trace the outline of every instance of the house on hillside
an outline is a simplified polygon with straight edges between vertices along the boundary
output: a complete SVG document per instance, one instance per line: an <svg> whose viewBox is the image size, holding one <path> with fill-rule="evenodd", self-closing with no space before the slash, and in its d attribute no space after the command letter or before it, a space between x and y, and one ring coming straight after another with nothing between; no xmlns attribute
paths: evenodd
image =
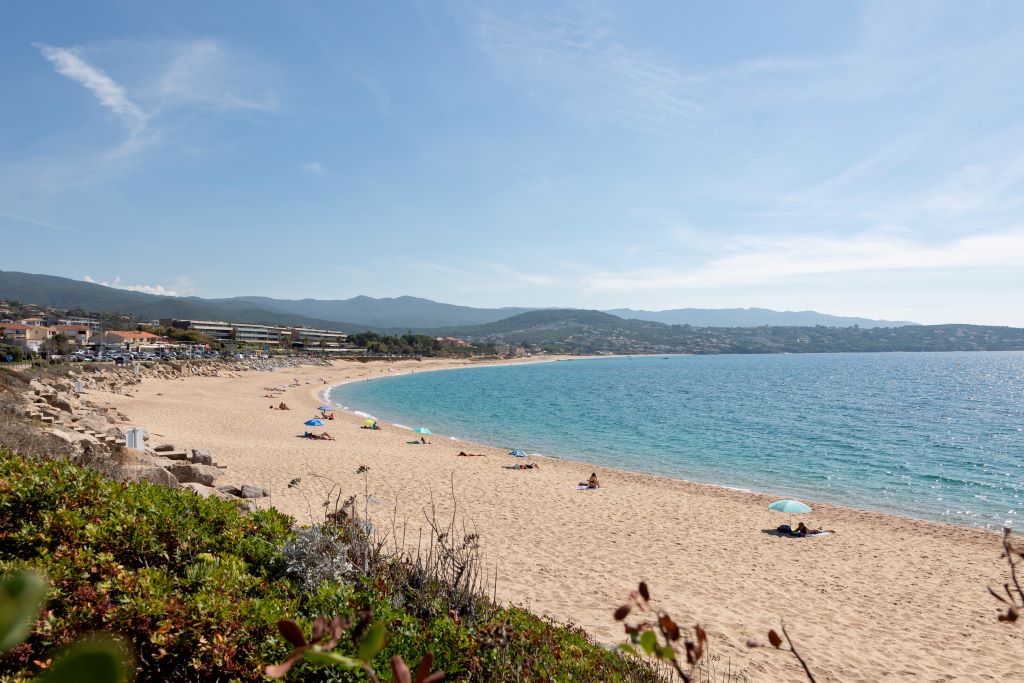
<svg viewBox="0 0 1024 683"><path fill-rule="evenodd" d="M42 344L54 334L50 328L39 325L30 325L22 323L13 323L1 322L0 327L0 335L3 339L3 343L22 347L37 352Z"/></svg>
<svg viewBox="0 0 1024 683"><path fill-rule="evenodd" d="M63 334L73 344L80 347L89 346L92 342L92 338L93 334L91 328L85 325L61 324L50 327L54 335L59 334Z"/></svg>

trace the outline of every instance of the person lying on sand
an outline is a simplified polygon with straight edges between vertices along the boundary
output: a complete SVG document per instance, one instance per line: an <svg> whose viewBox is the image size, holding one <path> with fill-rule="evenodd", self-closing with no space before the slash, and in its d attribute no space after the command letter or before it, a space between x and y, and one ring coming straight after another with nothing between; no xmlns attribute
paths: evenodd
<svg viewBox="0 0 1024 683"><path fill-rule="evenodd" d="M596 478L596 473L592 473L589 478L587 482L581 482L578 486L584 486L589 489L596 489L602 487L597 477Z"/></svg>
<svg viewBox="0 0 1024 683"><path fill-rule="evenodd" d="M796 528L790 534L797 537L803 537L809 535L813 535L821 533L835 533L835 531L830 530L826 530L821 527L814 529L810 529L801 521Z"/></svg>
<svg viewBox="0 0 1024 683"><path fill-rule="evenodd" d="M468 453L461 451L458 454L459 457L485 457L485 454L478 454Z"/></svg>
<svg viewBox="0 0 1024 683"><path fill-rule="evenodd" d="M327 432L323 432L318 438L324 440L329 440L333 441L336 439L328 433Z"/></svg>
<svg viewBox="0 0 1024 683"><path fill-rule="evenodd" d="M505 469L519 470L530 469L539 469L539 465L535 463L524 463L520 464L516 463L518 464L504 466Z"/></svg>

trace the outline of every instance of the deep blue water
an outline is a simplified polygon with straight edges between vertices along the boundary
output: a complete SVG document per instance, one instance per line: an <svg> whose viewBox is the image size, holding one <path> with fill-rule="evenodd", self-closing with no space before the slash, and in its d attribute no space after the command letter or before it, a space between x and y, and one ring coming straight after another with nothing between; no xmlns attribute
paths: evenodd
<svg viewBox="0 0 1024 683"><path fill-rule="evenodd" d="M426 426L438 434L631 470L911 516L995 528L1024 514L1024 352L739 355L611 358L504 367L486 367L411 374L343 385L332 390L331 401L352 410L364 410L387 422Z"/></svg>

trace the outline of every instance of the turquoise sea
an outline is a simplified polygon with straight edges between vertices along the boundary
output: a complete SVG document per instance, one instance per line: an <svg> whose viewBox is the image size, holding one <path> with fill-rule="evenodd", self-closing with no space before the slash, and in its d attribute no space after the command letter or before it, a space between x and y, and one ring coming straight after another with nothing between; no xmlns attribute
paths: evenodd
<svg viewBox="0 0 1024 683"><path fill-rule="evenodd" d="M1024 515L1024 353L1020 352L676 356L625 357L416 373L342 385L331 390L331 402L348 409L369 412L383 421L430 428L434 433L564 458L679 478L928 519L997 528Z"/></svg>

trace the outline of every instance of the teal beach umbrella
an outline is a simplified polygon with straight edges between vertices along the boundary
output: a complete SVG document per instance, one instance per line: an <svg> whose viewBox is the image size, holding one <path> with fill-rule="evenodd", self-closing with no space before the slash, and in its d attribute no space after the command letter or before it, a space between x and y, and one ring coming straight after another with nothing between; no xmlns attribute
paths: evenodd
<svg viewBox="0 0 1024 683"><path fill-rule="evenodd" d="M420 434L431 435L432 433L430 430L424 427L420 426L421 427L416 427L413 431L416 433Z"/></svg>
<svg viewBox="0 0 1024 683"><path fill-rule="evenodd" d="M768 505L769 509L791 514L799 514L812 512L812 508L801 502L788 499L776 501ZM793 521L791 516L791 526Z"/></svg>
<svg viewBox="0 0 1024 683"><path fill-rule="evenodd" d="M801 502L793 500L780 500L769 504L769 508L774 510L793 514L804 513L808 513L812 511L810 507Z"/></svg>

